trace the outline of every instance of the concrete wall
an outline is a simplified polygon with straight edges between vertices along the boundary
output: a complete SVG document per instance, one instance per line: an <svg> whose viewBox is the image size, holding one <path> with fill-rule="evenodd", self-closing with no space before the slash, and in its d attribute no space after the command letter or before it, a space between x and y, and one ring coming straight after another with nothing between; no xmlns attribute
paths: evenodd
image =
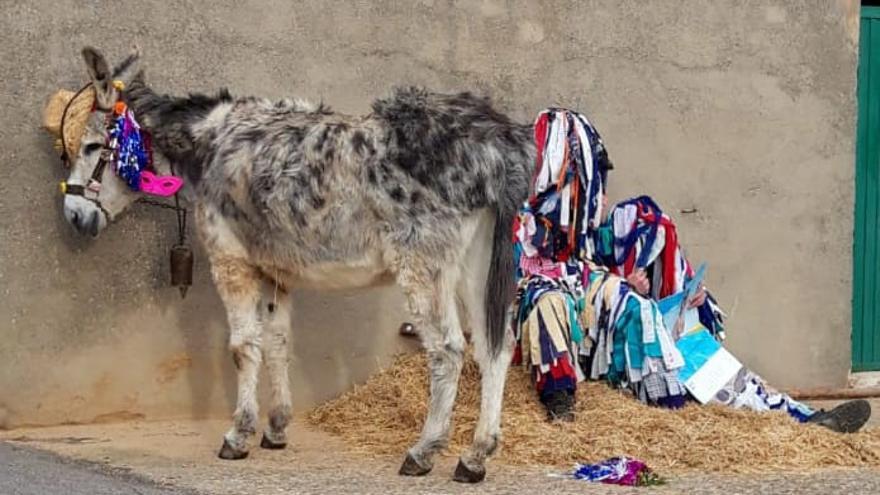
<svg viewBox="0 0 880 495"><path fill-rule="evenodd" d="M85 43L96 44L117 60L133 41L141 46L150 81L160 90L179 92L229 86L234 93L319 98L344 112L361 113L393 84L416 83L437 89L489 91L504 110L525 122L547 105L562 105L587 111L605 137L617 169L612 178L613 197L650 193L676 217L691 259L709 262L709 283L729 312L730 348L747 363L781 386L836 386L844 384L849 365L851 251L858 2L629 1L460 1L366 2L282 1L102 2L0 1L0 109L0 356L0 424L47 423L133 416L226 415L232 410L234 382L222 306L208 278L204 256L198 257L196 284L184 302L167 285L167 249L175 240L172 214L137 208L93 242L77 238L62 220L55 183L64 175L39 124L41 104L58 87L77 88L86 78L78 52ZM406 346L396 335L396 326L406 317L395 288L356 294L300 294L296 305L292 371L298 408L341 391Z"/></svg>

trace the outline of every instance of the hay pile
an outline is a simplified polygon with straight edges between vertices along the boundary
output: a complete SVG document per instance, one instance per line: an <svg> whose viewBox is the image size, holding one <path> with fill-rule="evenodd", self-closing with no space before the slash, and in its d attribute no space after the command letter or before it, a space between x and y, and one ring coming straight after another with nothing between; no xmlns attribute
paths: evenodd
<svg viewBox="0 0 880 495"><path fill-rule="evenodd" d="M625 454L645 460L651 467L662 472L706 471L742 473L841 466L880 466L880 428L850 435L837 434L821 427L800 425L779 413L761 414L732 410L718 406L693 406L677 411L648 407L602 383L588 383L578 388L577 419L572 423L550 423L546 421L544 409L538 402L528 376L521 368L511 368L505 395L502 447L497 457L510 464L552 465L567 468L576 462L589 462ZM353 450L371 454L401 455L417 438L427 407L428 381L424 354L401 356L388 368L352 391L313 410L308 417L310 423L347 441ZM464 368L454 420L455 426L450 445L450 453L460 453L469 443L475 426L479 402L478 371L475 363L469 359Z"/></svg>

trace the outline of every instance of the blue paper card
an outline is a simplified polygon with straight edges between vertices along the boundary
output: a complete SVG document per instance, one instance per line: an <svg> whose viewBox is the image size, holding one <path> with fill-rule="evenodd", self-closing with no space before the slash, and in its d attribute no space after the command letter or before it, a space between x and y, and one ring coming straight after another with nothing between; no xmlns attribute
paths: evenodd
<svg viewBox="0 0 880 495"><path fill-rule="evenodd" d="M721 347L721 346L709 332L704 327L704 329L684 335L677 341L676 345L684 358L686 364L679 371L679 379L684 382L691 378Z"/></svg>

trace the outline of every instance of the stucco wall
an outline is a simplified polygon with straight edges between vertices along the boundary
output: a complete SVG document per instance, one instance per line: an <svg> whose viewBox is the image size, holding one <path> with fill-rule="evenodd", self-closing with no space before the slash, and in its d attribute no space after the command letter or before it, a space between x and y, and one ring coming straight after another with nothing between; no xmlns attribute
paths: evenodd
<svg viewBox="0 0 880 495"><path fill-rule="evenodd" d="M175 241L172 215L137 207L93 242L77 238L62 220L55 182L64 177L47 137L39 130L40 108L47 94L59 87L76 88L86 79L78 51L86 43L97 45L117 60L133 41L141 46L149 80L161 91L180 92L228 86L237 94L292 95L324 101L347 113L366 112L370 101L396 84L423 84L435 89L490 92L502 108L524 122L548 105L572 106L589 114L604 135L617 168L612 177L613 197L650 193L678 220L680 235L693 261L708 261L710 286L730 313L729 345L740 358L781 386L840 386L849 368L851 251L858 2L618 1L477 1L363 2L285 1L100 2L0 1L0 120L0 424L46 423L110 417L229 414L234 400L234 375L225 347L226 327L222 306L208 278L204 256L198 256L196 284L183 302L167 284L167 248ZM396 289L353 294L299 294L295 308L292 370L296 406L302 408L362 380L393 353L410 346L396 336L396 327L406 316Z"/></svg>

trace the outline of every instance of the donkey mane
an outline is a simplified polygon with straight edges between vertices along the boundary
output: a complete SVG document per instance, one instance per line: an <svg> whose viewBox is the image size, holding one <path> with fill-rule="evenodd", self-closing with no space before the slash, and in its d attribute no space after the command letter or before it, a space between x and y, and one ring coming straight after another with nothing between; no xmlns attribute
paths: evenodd
<svg viewBox="0 0 880 495"><path fill-rule="evenodd" d="M199 154L197 144L192 132L192 127L206 117L209 112L221 103L234 101L227 88L222 88L213 96L193 92L186 97L179 97L158 94L145 84L142 71L136 77L124 95L127 103L141 120L142 124L150 130L154 143L166 158L182 172L191 184L197 185L201 179L204 161Z"/></svg>

